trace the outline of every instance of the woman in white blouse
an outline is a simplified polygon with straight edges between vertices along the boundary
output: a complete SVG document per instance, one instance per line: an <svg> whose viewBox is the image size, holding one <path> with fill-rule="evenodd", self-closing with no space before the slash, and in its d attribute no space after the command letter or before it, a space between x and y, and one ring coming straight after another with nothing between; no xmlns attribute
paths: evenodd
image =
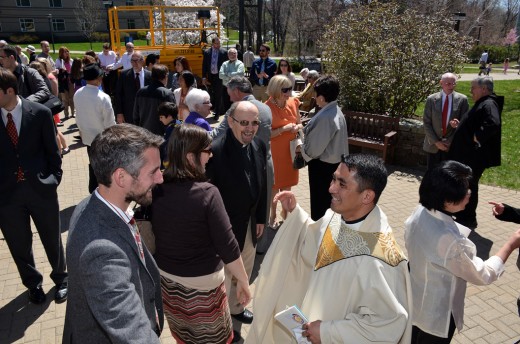
<svg viewBox="0 0 520 344"><path fill-rule="evenodd" d="M413 300L413 321L412 344L436 343L437 344L450 343L456 327L460 332L463 325L464 300L467 282L479 285L487 285L497 280L504 271L504 263L512 252L520 246L520 230L514 233L505 244L495 255L484 261L476 255L476 246L468 237L470 229L455 222L451 215L464 209L470 198L469 181L472 175L471 168L456 161L446 161L426 172L419 189L420 204L405 223L405 244L408 251Z"/></svg>

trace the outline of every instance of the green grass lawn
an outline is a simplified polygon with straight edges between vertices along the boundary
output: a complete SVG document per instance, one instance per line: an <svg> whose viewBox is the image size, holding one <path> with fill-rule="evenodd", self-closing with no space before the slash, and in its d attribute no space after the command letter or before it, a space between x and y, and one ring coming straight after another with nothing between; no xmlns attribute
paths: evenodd
<svg viewBox="0 0 520 344"><path fill-rule="evenodd" d="M502 187L516 190L520 190L520 86L520 80L497 80L495 83L495 94L505 96L505 102L502 114L502 166L491 168L486 170L481 180L484 184ZM461 81L457 83L457 91L468 96L471 109L474 103L469 92L471 81ZM424 108L423 102L415 113L422 116Z"/></svg>

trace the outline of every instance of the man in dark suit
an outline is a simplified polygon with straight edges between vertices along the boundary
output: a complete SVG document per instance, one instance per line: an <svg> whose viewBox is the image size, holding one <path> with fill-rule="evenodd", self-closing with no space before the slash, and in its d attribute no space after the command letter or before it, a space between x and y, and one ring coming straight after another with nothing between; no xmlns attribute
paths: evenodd
<svg viewBox="0 0 520 344"><path fill-rule="evenodd" d="M222 81L219 77L219 73L221 65L229 58L226 50L221 48L220 42L219 38L216 37L212 39L212 46L204 52L203 59L203 77L202 81L204 85L208 87L209 92L214 114L216 121L225 111L222 97L223 88Z"/></svg>
<svg viewBox="0 0 520 344"><path fill-rule="evenodd" d="M151 81L149 85L142 88L136 93L135 100L133 118L133 123L146 129L157 135L163 135L165 126L160 122L157 110L159 105L164 102L168 102L175 103L175 98L173 92L169 89L165 87L167 83L169 71L167 65L155 64L152 68L152 72Z"/></svg>
<svg viewBox="0 0 520 344"><path fill-rule="evenodd" d="M472 177L470 184L471 197L464 210L455 214L457 222L469 228L474 229L478 226L476 215L476 210L478 202L478 187L479 181L485 169L491 167L500 166L501 162L501 114L503 103L503 97L496 96L493 92L493 80L490 76L477 77L472 81L470 92L475 103L469 112L463 117L457 127L449 153L449 158L465 164L472 168Z"/></svg>
<svg viewBox="0 0 520 344"><path fill-rule="evenodd" d="M71 219L67 247L67 260L71 267L69 278L71 289L67 306L63 334L63 343L160 343L159 337L164 323L159 271L153 257L141 240L141 236L129 207L132 201L145 206L151 204L153 187L163 182L160 166L159 146L163 142L163 138L135 125L121 124L108 127L92 142L90 160L99 184L98 189L78 205Z"/></svg>
<svg viewBox="0 0 520 344"><path fill-rule="evenodd" d="M266 219L266 147L260 139L255 137L259 125L258 108L252 103L247 101L233 103L227 118L229 128L225 134L214 141L212 145L213 156L206 166L207 175L211 182L219 189L236 238L240 246L242 259L247 273L250 277L253 268L256 251L255 246L258 238L262 235ZM226 268L226 287L231 314L235 319L245 323L251 323L253 319L253 314L244 308L236 298L236 281ZM239 339L240 335L236 332L235 339Z"/></svg>
<svg viewBox="0 0 520 344"><path fill-rule="evenodd" d="M56 132L52 116L49 109L42 105L18 97L18 85L16 76L6 69L0 67L0 103L2 122L0 129L0 227L18 269L23 283L29 290L29 301L38 304L43 303L46 297L42 287L43 276L36 270L32 247L32 233L30 223L32 217L52 268L51 278L56 285L55 300L61 302L67 300L67 276L64 252L61 240L57 188L62 178L61 159L56 140Z"/></svg>
<svg viewBox="0 0 520 344"><path fill-rule="evenodd" d="M266 183L267 187L267 202L270 202L271 196L272 186L274 183L274 171L271 153L271 136L272 114L270 108L265 104L255 99L250 81L246 77L240 76L235 76L230 79L227 87L227 91L231 101L234 103L240 101L249 101L257 107L259 112L259 118L260 124L257 131L256 136L263 142L266 147L267 159L266 165L267 177ZM219 126L213 129L210 135L215 139L225 134L229 127L228 121L229 111L224 115L226 116ZM269 217L270 204L267 205L266 212L266 221L268 221Z"/></svg>
<svg viewBox="0 0 520 344"><path fill-rule="evenodd" d="M469 107L468 101L466 96L454 91L457 78L453 73L445 73L441 78L440 83L442 91L429 96L426 101L423 118L425 137L423 146L423 150L427 152L427 168L430 169L439 163L447 159L448 152L455 130L449 123L455 119L459 120L468 111Z"/></svg>
<svg viewBox="0 0 520 344"><path fill-rule="evenodd" d="M141 88L150 84L151 76L151 72L143 68L145 62L143 56L139 51L135 51L130 58L132 68L122 71L119 77L117 84L114 101L114 112L116 115L116 123L129 123L133 124L133 113L136 93Z"/></svg>

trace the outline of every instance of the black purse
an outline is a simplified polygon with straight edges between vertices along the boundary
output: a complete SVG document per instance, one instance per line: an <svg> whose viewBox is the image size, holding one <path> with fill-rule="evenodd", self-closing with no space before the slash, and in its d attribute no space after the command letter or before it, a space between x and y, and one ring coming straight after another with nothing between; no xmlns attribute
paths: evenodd
<svg viewBox="0 0 520 344"><path fill-rule="evenodd" d="M296 169L301 169L307 166L307 162L304 158L302 154L299 151L298 154L297 152L293 161L293 168Z"/></svg>
<svg viewBox="0 0 520 344"><path fill-rule="evenodd" d="M64 110L64 106L60 99L56 96L51 94L48 99L48 100L41 104L43 105L50 109L52 115L57 114Z"/></svg>

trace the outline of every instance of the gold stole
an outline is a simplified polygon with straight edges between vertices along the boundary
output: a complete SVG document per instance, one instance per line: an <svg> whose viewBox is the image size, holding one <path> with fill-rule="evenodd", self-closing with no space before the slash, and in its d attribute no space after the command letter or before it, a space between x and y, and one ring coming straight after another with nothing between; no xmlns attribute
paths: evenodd
<svg viewBox="0 0 520 344"><path fill-rule="evenodd" d="M392 232L386 234L379 232L370 233L357 231L350 228L342 221L340 214L334 214L325 231L318 252L314 269L317 270L321 268L347 258L364 255L369 255L381 260L393 267L397 266L401 261L406 260L406 257L396 242Z"/></svg>

